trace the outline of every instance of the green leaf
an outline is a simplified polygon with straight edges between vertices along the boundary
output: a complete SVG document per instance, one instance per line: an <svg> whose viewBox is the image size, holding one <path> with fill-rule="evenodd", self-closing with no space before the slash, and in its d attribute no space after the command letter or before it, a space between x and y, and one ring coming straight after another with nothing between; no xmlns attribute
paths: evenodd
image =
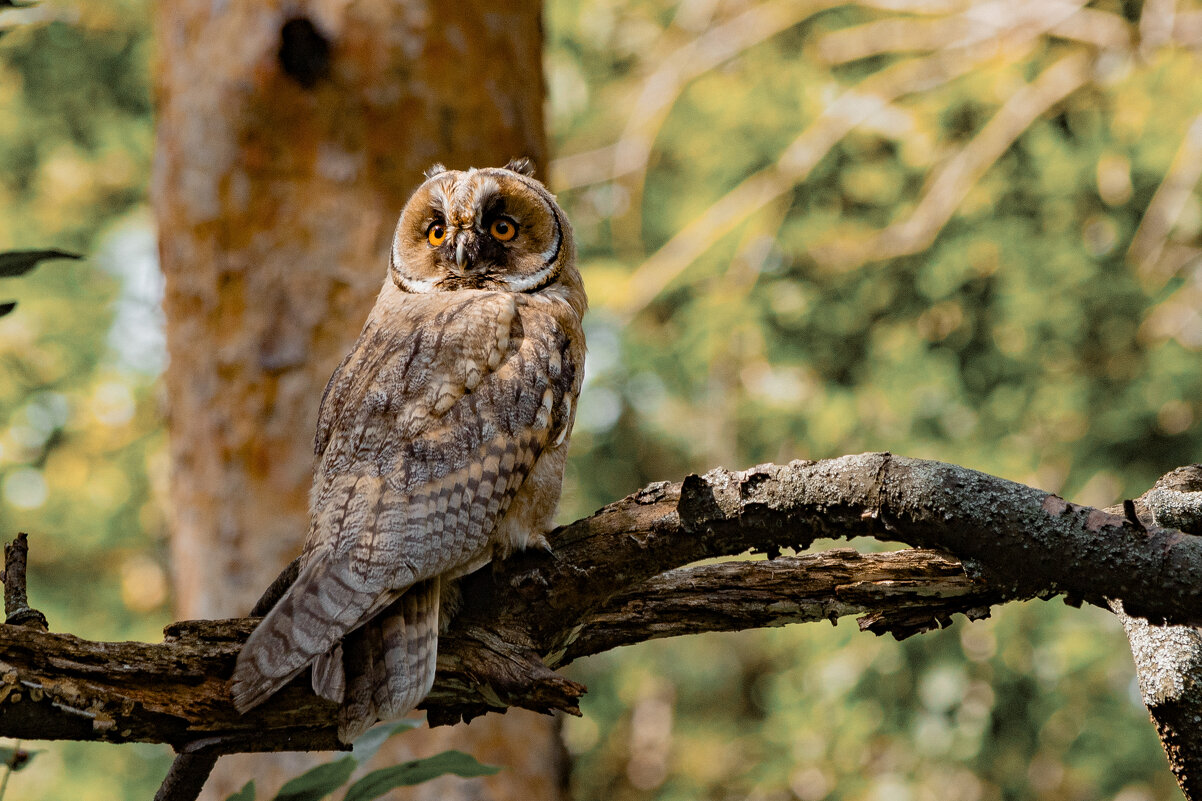
<svg viewBox="0 0 1202 801"><path fill-rule="evenodd" d="M21 250L0 252L0 277L12 277L22 275L35 267L41 261L57 259L83 259L82 255L55 249L45 250ZM0 0L1 4L5 0Z"/></svg>
<svg viewBox="0 0 1202 801"><path fill-rule="evenodd" d="M357 761L351 755L338 760L320 765L287 782L275 797L275 801L319 801L345 783L358 765Z"/></svg>
<svg viewBox="0 0 1202 801"><path fill-rule="evenodd" d="M420 721L416 720L406 719L393 724L376 726L363 734L354 742L352 754L361 765L371 759L386 740L396 734L413 729L420 725Z"/></svg>
<svg viewBox="0 0 1202 801"><path fill-rule="evenodd" d="M14 310L16 305L17 305L15 301L7 302L0 303L0 317L4 316L10 313Z"/></svg>
<svg viewBox="0 0 1202 801"><path fill-rule="evenodd" d="M39 750L30 751L23 748L0 747L0 765L6 765L14 772L20 771L29 765L35 755L43 751Z"/></svg>
<svg viewBox="0 0 1202 801"><path fill-rule="evenodd" d="M254 801L255 795L255 785L253 780L250 780L238 791L227 798L226 801Z"/></svg>
<svg viewBox="0 0 1202 801"><path fill-rule="evenodd" d="M368 774L351 786L343 801L373 801L396 787L415 785L448 773L464 777L474 777L496 774L500 767L481 764L468 754L457 751L447 751L426 759L413 761L377 770Z"/></svg>

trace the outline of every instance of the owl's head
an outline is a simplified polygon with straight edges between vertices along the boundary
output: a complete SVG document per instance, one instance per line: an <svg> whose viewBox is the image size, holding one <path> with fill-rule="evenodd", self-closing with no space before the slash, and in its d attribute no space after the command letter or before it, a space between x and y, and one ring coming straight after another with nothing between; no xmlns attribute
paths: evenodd
<svg viewBox="0 0 1202 801"><path fill-rule="evenodd" d="M394 237L390 260L391 278L403 292L420 293L476 289L534 293L559 285L578 285L580 280L575 267L575 247L570 223L553 196L533 175L533 167L529 159L517 159L500 168L449 170L438 164L426 172L427 179L414 193L403 210Z"/></svg>

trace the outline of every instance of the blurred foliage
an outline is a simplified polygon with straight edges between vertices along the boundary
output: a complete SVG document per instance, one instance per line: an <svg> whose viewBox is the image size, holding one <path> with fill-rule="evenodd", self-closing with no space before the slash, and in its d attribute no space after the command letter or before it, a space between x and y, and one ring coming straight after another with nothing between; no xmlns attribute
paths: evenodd
<svg viewBox="0 0 1202 801"><path fill-rule="evenodd" d="M3 280L3 296L20 300L15 311L0 320L0 530L7 536L22 529L31 533L29 580L32 602L48 616L52 628L104 639L158 639L168 618L163 517L155 495L166 465L155 381L162 364L161 330L138 323L156 320L158 279L146 198L153 132L149 68L149 3L122 0L104 3L54 2L0 13L0 251L55 248L89 255L86 261L49 263L23 277ZM10 776L6 798L100 800L151 797L170 760L168 747L123 747L76 743L38 743L42 752L29 768Z"/></svg>
<svg viewBox="0 0 1202 801"><path fill-rule="evenodd" d="M420 721L405 720L394 724L381 724L366 732L356 740L351 754L319 764L285 783L272 801L320 801L349 784L342 797L344 801L373 801L384 796L397 787L416 785L447 774L470 778L495 774L500 767L481 764L471 755L458 751L446 751L427 758L414 760L374 770L359 777L353 784L348 783L353 773L372 758L384 742L394 735L413 729ZM256 794L253 778L225 801L255 801Z"/></svg>
<svg viewBox="0 0 1202 801"><path fill-rule="evenodd" d="M649 482L707 469L879 449L967 465L1099 505L1141 492L1163 471L1198 458L1202 287L1199 270L1202 83L1196 81L1202 10L1189 2L1021 2L766 0L548 0L546 26L550 123L559 154L550 175L575 223L590 296L588 381L580 406L563 517L572 519ZM849 623L655 642L599 656L572 669L591 686L582 718L565 721L576 799L1106 799L1140 801L1180 798L1136 693L1126 640L1109 613L1051 603L1002 609L993 619L895 643L861 634ZM154 382L163 360L152 232L145 206L152 138L147 0L62 0L0 15L0 251L52 247L91 254L88 262L56 264L5 284L21 304L0 326L0 528L33 532L31 588L54 628L98 637L155 639L167 618L162 516L156 504L165 464ZM55 743L9 783L13 798L146 799L166 770L167 749Z"/></svg>
<svg viewBox="0 0 1202 801"><path fill-rule="evenodd" d="M1195 184L1202 168L1202 84L1197 79L1202 13L1194 3L1044 2L703 0L549 1L547 29L551 126L557 142L550 178L575 224L591 299L588 376L578 412L565 520L647 484L711 468L879 450L958 463L1102 506L1141 493L1162 473L1201 454L1202 210ZM650 643L597 657L573 669L590 687L582 719L566 721L576 799L1160 799L1180 797L1133 685L1133 668L1122 630L1108 612L1066 609L1058 602L1003 609L993 619L895 643L860 634L848 623Z"/></svg>

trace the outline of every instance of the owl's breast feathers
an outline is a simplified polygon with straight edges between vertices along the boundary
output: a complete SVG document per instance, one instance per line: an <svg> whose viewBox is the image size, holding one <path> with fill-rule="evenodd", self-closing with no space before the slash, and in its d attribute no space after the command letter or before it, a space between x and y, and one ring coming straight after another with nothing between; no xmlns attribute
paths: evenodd
<svg viewBox="0 0 1202 801"><path fill-rule="evenodd" d="M433 577L462 575L489 560L499 524L543 454L553 452L557 472L562 476L562 446L571 427L583 374L584 340L577 311L554 296L468 290L450 293L407 294L387 282L355 347L332 376L322 400L315 445L319 460L311 496L311 524L299 579L250 637L238 660L231 689L237 706L244 710L260 702L417 583ZM531 487L546 485L558 496L558 480L531 482ZM519 507L531 506L530 488L519 499Z"/></svg>

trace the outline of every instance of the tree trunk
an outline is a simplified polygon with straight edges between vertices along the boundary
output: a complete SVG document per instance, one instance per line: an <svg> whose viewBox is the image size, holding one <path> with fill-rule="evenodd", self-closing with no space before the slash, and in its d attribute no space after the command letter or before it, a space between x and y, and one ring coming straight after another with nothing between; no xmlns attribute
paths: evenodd
<svg viewBox="0 0 1202 801"><path fill-rule="evenodd" d="M256 0L164 0L156 5L159 123L153 194L159 228L170 358L166 375L172 460L171 505L176 610L181 617L208 618L243 615L278 570L298 553L305 534L316 410L325 382L357 334L385 274L387 251L398 212L428 165L438 160L454 167L497 165L522 154L544 163L540 6L529 0L499 8L472 0L291 2L286 7ZM508 768L487 782L489 798L558 799L563 761L553 720L517 711L465 727L409 734L377 763L454 747ZM223 798L253 776L262 798L309 762L302 754L223 759L208 788L210 798ZM456 798L449 782L417 788L412 797Z"/></svg>

